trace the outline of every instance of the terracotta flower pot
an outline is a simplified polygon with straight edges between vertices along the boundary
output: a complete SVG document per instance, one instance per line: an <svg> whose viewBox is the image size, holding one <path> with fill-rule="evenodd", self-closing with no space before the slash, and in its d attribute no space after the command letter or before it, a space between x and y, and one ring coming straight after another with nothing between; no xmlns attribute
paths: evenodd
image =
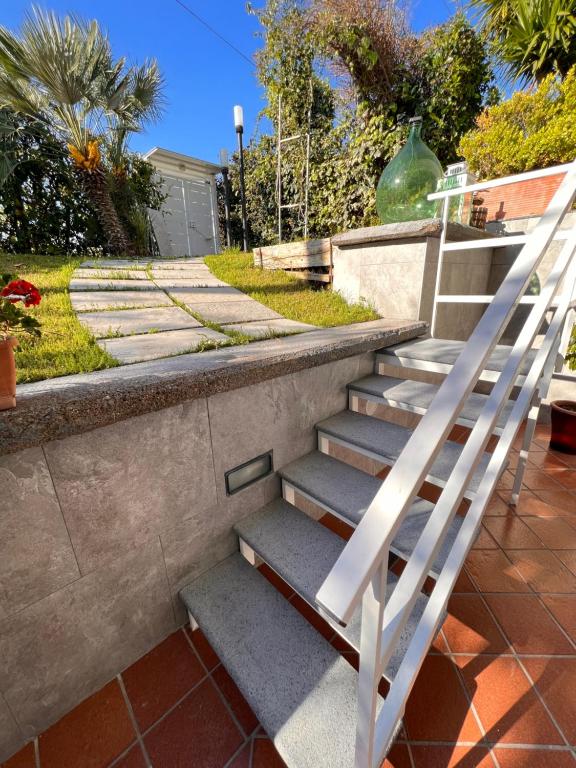
<svg viewBox="0 0 576 768"><path fill-rule="evenodd" d="M559 451L572 454L576 454L576 401L560 400L551 402L551 432L550 447Z"/></svg>
<svg viewBox="0 0 576 768"><path fill-rule="evenodd" d="M14 337L10 337L0 341L0 411L16 407L16 370L14 354L14 348L17 344L17 339Z"/></svg>

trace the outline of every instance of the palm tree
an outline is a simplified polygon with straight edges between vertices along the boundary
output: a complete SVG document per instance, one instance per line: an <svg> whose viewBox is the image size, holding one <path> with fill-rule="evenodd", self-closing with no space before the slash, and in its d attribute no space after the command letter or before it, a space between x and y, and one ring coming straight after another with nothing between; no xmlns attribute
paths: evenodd
<svg viewBox="0 0 576 768"><path fill-rule="evenodd" d="M107 137L116 131L124 133L124 144L128 133L139 128L143 120L156 114L154 101L159 96L161 85L155 61L145 65L144 70L155 72L154 88L146 94L142 87L142 69L127 68L123 59L114 61L108 39L95 21L87 23L71 16L61 20L53 13L35 10L25 18L19 37L0 25L0 104L45 123L58 135L66 146L108 238L110 250L116 253L126 253L129 245L125 231L111 198L101 151Z"/></svg>
<svg viewBox="0 0 576 768"><path fill-rule="evenodd" d="M576 62L576 0L470 0L470 5L478 11L480 23L493 43L496 54L501 58L512 78L529 82L541 82L548 74L556 74L563 78Z"/></svg>

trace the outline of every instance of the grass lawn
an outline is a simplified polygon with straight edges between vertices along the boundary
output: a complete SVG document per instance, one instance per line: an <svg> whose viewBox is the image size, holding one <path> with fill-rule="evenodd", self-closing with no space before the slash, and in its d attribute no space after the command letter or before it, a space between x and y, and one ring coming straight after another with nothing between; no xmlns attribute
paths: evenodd
<svg viewBox="0 0 576 768"><path fill-rule="evenodd" d="M42 300L39 306L27 310L35 315L42 324L42 338L34 341L22 340L16 351L17 379L19 383L29 382L116 366L117 362L97 345L91 333L80 324L72 308L67 290L72 273L84 259L53 256L21 255L9 255L0 253L0 272L13 274L34 284L40 290Z"/></svg>
<svg viewBox="0 0 576 768"><path fill-rule="evenodd" d="M338 294L329 289L314 290L303 281L295 278L281 270L274 271L253 267L252 255L236 251L228 251L224 254L205 257L205 261L215 276L230 284L289 319L325 327L363 322L378 319L379 315L373 309L361 304L350 305Z"/></svg>

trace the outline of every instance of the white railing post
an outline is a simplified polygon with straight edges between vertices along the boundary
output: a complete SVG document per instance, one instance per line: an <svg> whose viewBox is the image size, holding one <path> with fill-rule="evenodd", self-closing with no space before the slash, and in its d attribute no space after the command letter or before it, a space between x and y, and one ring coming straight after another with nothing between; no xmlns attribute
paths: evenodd
<svg viewBox="0 0 576 768"><path fill-rule="evenodd" d="M382 628L387 582L387 557L376 572L363 596L362 605L358 685L358 705L355 768L373 768L375 756L374 752L379 682L382 676L381 658L382 636Z"/></svg>
<svg viewBox="0 0 576 768"><path fill-rule="evenodd" d="M434 338L436 333L438 306L438 297L440 294L444 263L444 247L446 242L449 216L450 198L446 197L443 201L442 210L442 227L440 235L439 244L438 261L436 273L431 322L430 331L431 336Z"/></svg>

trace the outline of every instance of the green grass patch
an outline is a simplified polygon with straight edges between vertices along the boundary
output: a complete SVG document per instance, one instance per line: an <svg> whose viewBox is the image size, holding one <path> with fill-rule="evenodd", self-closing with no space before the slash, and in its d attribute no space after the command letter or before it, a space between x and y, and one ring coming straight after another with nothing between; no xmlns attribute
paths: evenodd
<svg viewBox="0 0 576 768"><path fill-rule="evenodd" d="M253 266L252 255L236 251L228 251L224 254L207 256L205 262L216 277L232 285L287 318L297 321L326 327L351 324L378 319L379 315L371 308L363 304L349 304L337 293L328 288L314 289L301 280L291 276L283 270L272 271Z"/></svg>
<svg viewBox="0 0 576 768"><path fill-rule="evenodd" d="M40 291L42 298L40 306L27 310L35 315L42 325L42 338L32 341L22 338L16 352L17 378L19 384L77 373L82 373L117 366L118 362L98 346L92 334L80 324L71 305L68 287L73 272L84 259L53 256L25 255L10 255L0 253L0 272L13 274L34 284Z"/></svg>

